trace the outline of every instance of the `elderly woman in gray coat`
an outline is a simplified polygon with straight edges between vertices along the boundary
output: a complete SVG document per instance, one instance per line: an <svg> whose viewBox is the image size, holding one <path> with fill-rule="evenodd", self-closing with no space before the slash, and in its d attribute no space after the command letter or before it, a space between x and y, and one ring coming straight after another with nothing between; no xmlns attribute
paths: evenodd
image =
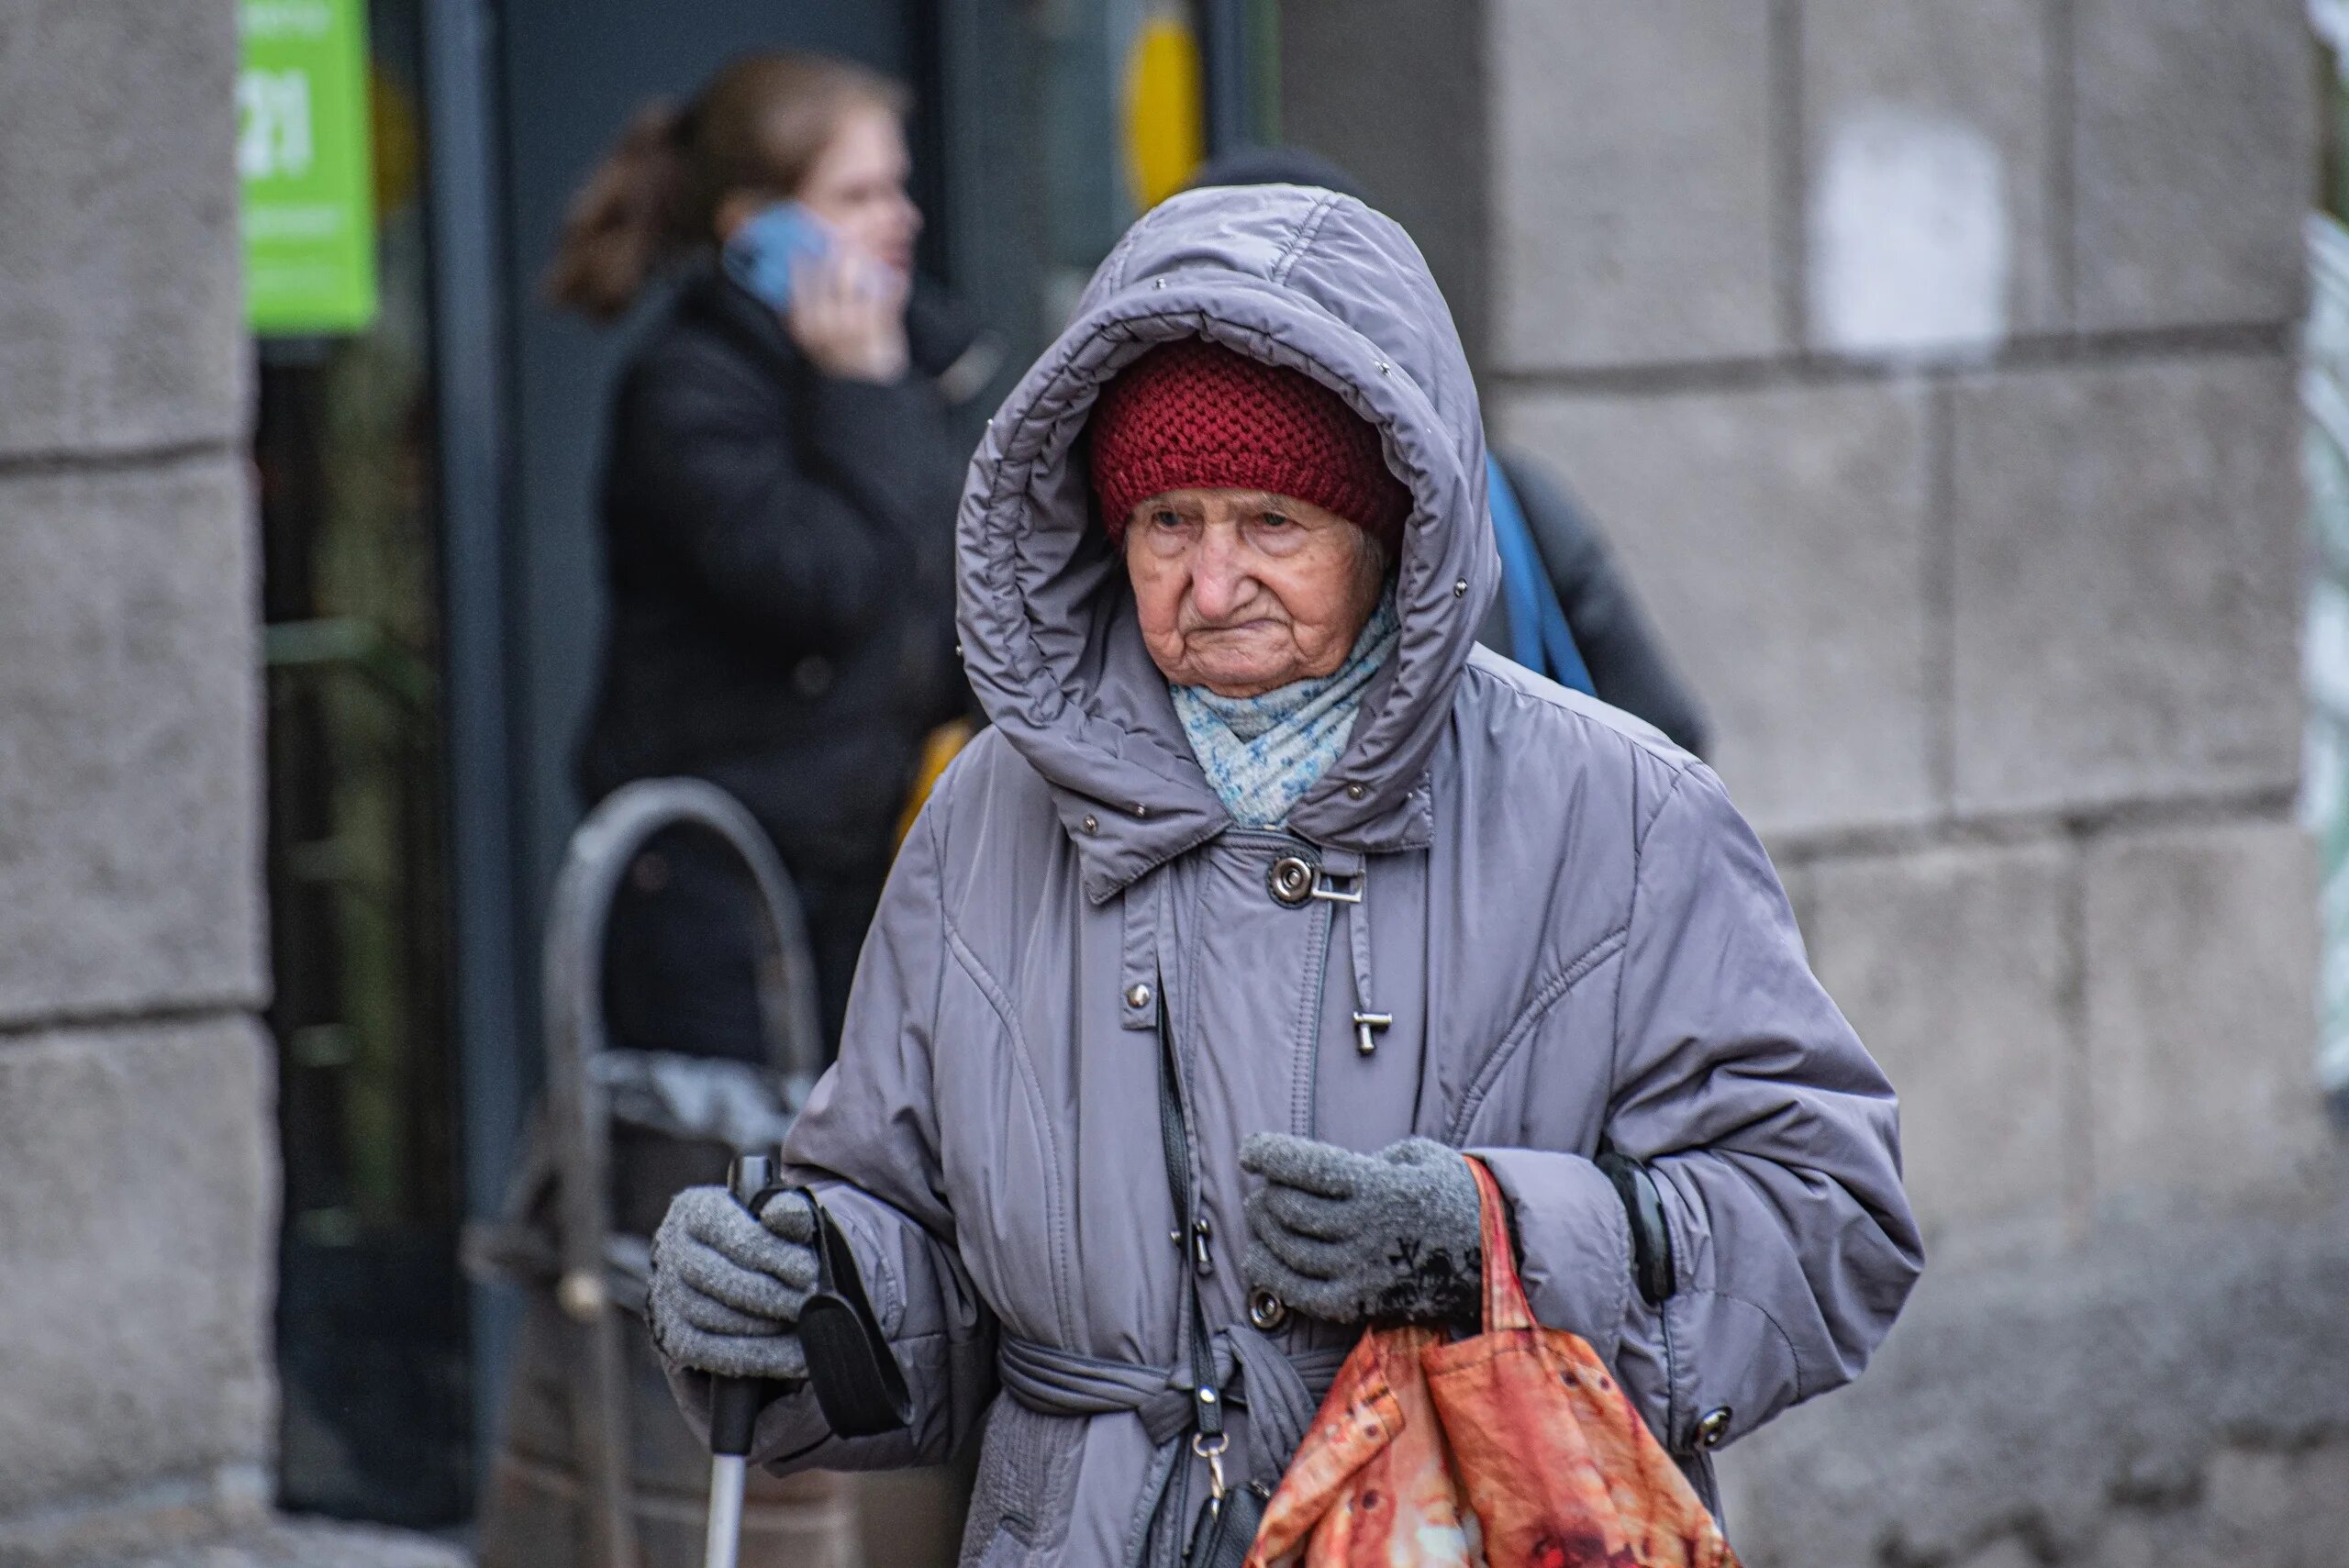
<svg viewBox="0 0 2349 1568"><path fill-rule="evenodd" d="M1275 1482L1347 1347L1366 1321L1474 1322L1478 1255L1472 1153L1495 1173L1536 1315L1587 1339L1709 1497L1708 1451L1858 1373L1918 1275L1920 1241L1901 1190L1892 1090L1813 977L1773 868L1712 773L1633 718L1547 683L1475 645L1500 571L1483 498L1483 425L1458 338L1419 252L1393 222L1328 190L1274 186L1195 191L1142 218L1098 270L1075 319L990 422L961 508L961 628L969 676L994 720L944 776L896 863L855 981L841 1052L785 1146L785 1160L843 1235L915 1402L910 1428L848 1440L826 1428L794 1328L815 1275L809 1205L779 1198L756 1219L716 1188L681 1195L657 1239L653 1326L688 1413L706 1413L711 1373L777 1379L753 1455L775 1466L875 1467L937 1462L985 1427L965 1562L1099 1565L1176 1562L1213 1486Z"/></svg>

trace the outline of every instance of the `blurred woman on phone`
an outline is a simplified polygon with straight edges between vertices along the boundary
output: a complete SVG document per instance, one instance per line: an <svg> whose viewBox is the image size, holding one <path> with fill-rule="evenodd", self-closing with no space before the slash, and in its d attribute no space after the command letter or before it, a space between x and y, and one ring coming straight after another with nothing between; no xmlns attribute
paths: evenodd
<svg viewBox="0 0 2349 1568"><path fill-rule="evenodd" d="M903 90L860 67L820 56L764 53L732 61L687 105L642 111L577 196L547 284L555 301L601 321L626 314L657 280L676 279L629 362L614 404L601 503L612 614L598 696L579 751L579 780L591 801L634 778L687 773L711 780L744 801L774 839L806 905L828 1040L836 1039L854 962L892 855L894 831L927 734L969 702L953 651L952 525L967 442L952 433L949 406L986 378L974 340L913 276L920 215L908 195ZM749 886L716 844L671 833L640 857L615 917L607 996L615 1044L754 1058L763 1053L753 976L758 933Z"/></svg>

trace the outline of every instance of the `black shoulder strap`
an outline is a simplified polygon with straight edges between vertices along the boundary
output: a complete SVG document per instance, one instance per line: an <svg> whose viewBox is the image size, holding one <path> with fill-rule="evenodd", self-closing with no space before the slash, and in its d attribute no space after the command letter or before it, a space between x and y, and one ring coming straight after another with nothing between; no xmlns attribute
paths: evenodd
<svg viewBox="0 0 2349 1568"><path fill-rule="evenodd" d="M1161 1131L1169 1189L1177 1228L1172 1238L1185 1254L1181 1265L1186 1287L1191 1351L1190 1383L1197 1430L1211 1442L1223 1435L1221 1397L1215 1385L1212 1344L1197 1281L1212 1270L1207 1223L1197 1210L1197 1189L1190 1158L1189 1139L1162 976L1158 1021Z"/></svg>

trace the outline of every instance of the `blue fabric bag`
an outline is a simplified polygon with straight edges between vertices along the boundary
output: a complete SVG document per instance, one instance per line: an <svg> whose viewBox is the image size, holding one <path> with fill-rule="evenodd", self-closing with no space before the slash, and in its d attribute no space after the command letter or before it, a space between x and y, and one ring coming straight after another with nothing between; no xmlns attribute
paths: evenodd
<svg viewBox="0 0 2349 1568"><path fill-rule="evenodd" d="M1528 669L1586 695L1596 695L1590 674L1578 650L1515 492L1498 462L1487 454L1488 505L1504 568L1504 593L1509 627L1512 659Z"/></svg>

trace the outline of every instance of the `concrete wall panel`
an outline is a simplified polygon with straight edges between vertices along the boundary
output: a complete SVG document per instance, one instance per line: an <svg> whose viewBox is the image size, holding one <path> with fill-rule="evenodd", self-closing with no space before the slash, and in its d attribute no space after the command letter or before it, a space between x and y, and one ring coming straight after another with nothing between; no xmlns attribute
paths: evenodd
<svg viewBox="0 0 2349 1568"><path fill-rule="evenodd" d="M1924 397L1915 387L1890 384L1637 397L1519 396L1506 403L1501 424L1508 438L1548 462L1586 500L1713 718L1716 761L1742 806L1766 832L1919 818L1932 806L1926 752L1924 569L1928 495Z"/></svg>
<svg viewBox="0 0 2349 1568"><path fill-rule="evenodd" d="M257 1000L264 992L255 572L243 470L227 459L145 471L48 473L0 478L0 1021Z"/></svg>
<svg viewBox="0 0 2349 1568"><path fill-rule="evenodd" d="M1956 804L1963 812L2032 809L2287 786L2297 776L2299 720L2297 633L2303 543L2291 367L2282 360L2209 358L2038 371L1982 378L1954 393L1954 751Z"/></svg>
<svg viewBox="0 0 2349 1568"><path fill-rule="evenodd" d="M2247 1563L2323 1564L2338 1560L2349 1537L2349 1442L2332 1440L2310 1446L2226 1450L2215 1455L2201 1480L2201 1495L2190 1508L2116 1510L2083 1561L2089 1568L2238 1568Z"/></svg>
<svg viewBox="0 0 2349 1568"><path fill-rule="evenodd" d="M0 1517L63 1499L96 1500L266 1462L273 1424L268 1329L273 1264L275 1159L264 1040L248 1021L225 1018L0 1039L0 1146L8 1173L0 1189L0 1319L7 1333L0 1362Z"/></svg>
<svg viewBox="0 0 2349 1568"><path fill-rule="evenodd" d="M2349 1145L2325 1123L2310 1065L2316 900L2309 847L2284 817L2299 769L2299 624L2306 550L2289 328L2302 304L2301 216L2315 186L2310 24L2299 0L1809 0L1745 7L1610 0L1494 0L1485 8L1492 122L1493 422L1581 492L1712 714L1723 775L1781 855L1818 969L1902 1091L1909 1184L1931 1238L1925 1283L1865 1379L1801 1409L1724 1455L1730 1533L1752 1568L2329 1563L2349 1531L2349 1362L2337 1352L2349 1279Z"/></svg>
<svg viewBox="0 0 2349 1568"><path fill-rule="evenodd" d="M2306 6L2300 0L2075 0L2076 237L2079 325L2095 329L2289 320L2302 303L2301 220L2314 192L2315 71Z"/></svg>
<svg viewBox="0 0 2349 1568"><path fill-rule="evenodd" d="M2069 1128L2078 1045L2069 916L2074 858L2063 845L2042 843L1820 861L1809 867L1806 931L1816 972L1899 1091L1905 1183L1936 1257L1953 1229L1976 1222L2057 1210L2072 1177Z"/></svg>
<svg viewBox="0 0 2349 1568"><path fill-rule="evenodd" d="M2112 833L2087 851L2085 909L2086 993L2096 1193L2103 1202L2125 1204L2150 1193L2189 1191L2212 1203L2260 1187L2301 1185L2327 1166L2330 1138L2311 1063L2317 896L2313 845L2293 823L2282 821Z"/></svg>
<svg viewBox="0 0 2349 1568"><path fill-rule="evenodd" d="M1696 0L1491 0L1489 45L1497 292L1489 361L1499 367L1532 371L1768 353L1784 344L1774 261L1775 125L1771 98L1768 6Z"/></svg>
<svg viewBox="0 0 2349 1568"><path fill-rule="evenodd" d="M1982 0L1956 6L1927 0L1810 0L1801 8L1805 194L1807 331L1811 347L1847 353L1915 352L1986 345L2062 324L2061 264L2065 228L2050 202L2050 61L2045 0Z"/></svg>
<svg viewBox="0 0 2349 1568"><path fill-rule="evenodd" d="M1485 346L1488 251L1486 116L1477 110L1486 100L1481 6L1467 0L1284 0L1281 9L1280 106L1282 138L1330 158L1363 183L1374 203L1406 227L1420 247L1473 357Z"/></svg>
<svg viewBox="0 0 2349 1568"><path fill-rule="evenodd" d="M14 0L0 10L0 454L132 450L222 440L244 429L247 373L232 140L237 45L231 4L138 4L131 0Z"/></svg>
<svg viewBox="0 0 2349 1568"><path fill-rule="evenodd" d="M2327 1447L2297 1474L2313 1482L2339 1466L2340 1410L2349 1407L2349 1358L2338 1354L2340 1303L2349 1297L2349 1218L2333 1211L2249 1210L2221 1218L2098 1227L2076 1254L1984 1272L1929 1268L1916 1296L1865 1376L1849 1388L1797 1409L1722 1455L1729 1532L1748 1568L1879 1568L1896 1564L2053 1562L2135 1568L2176 1561L2300 1568L2332 1560L2288 1551L2305 1528L2336 1543L2349 1526L2349 1496L2302 1491L2297 1505L2307 1516L2237 1558L2124 1554L2131 1538L2188 1546L2229 1538L2231 1518L2259 1512L2260 1457Z"/></svg>

